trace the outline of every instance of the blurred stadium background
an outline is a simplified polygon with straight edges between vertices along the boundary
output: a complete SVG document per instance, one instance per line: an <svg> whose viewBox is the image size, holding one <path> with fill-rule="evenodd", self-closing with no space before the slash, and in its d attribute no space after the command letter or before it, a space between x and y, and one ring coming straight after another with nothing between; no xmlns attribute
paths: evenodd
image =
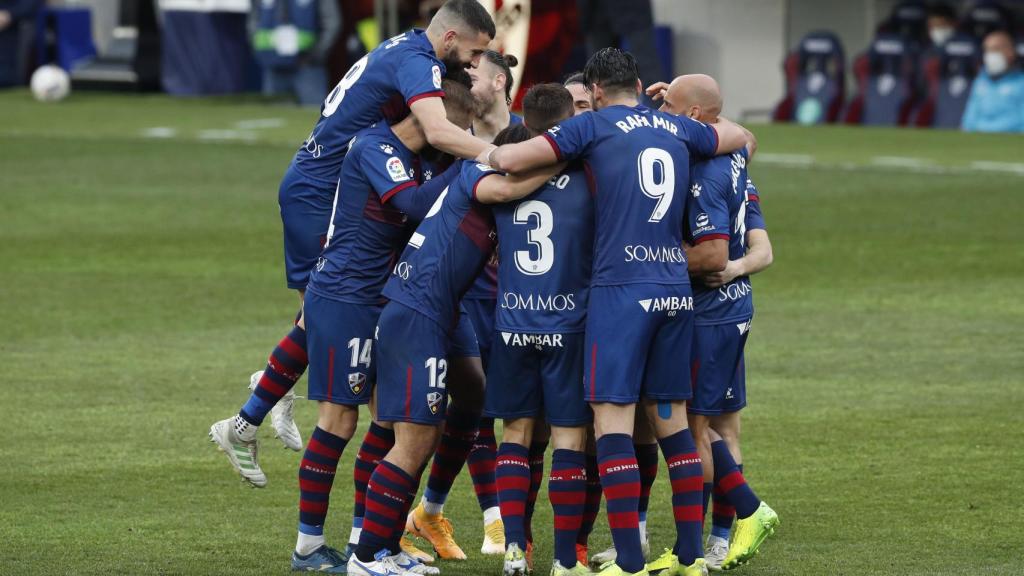
<svg viewBox="0 0 1024 576"><path fill-rule="evenodd" d="M1015 50L1024 56L1024 1L964 0L953 2L890 0L648 0L623 3L613 19L604 0L549 0L529 2L489 0L503 34L496 42L502 50L516 54L524 65L516 69L518 95L535 82L561 78L584 65L588 48L615 42L640 54L643 80L649 83L685 72L702 71L718 78L726 95L725 114L745 121L768 120L957 127L972 80L982 66L981 42L989 31L1004 30L1016 37ZM25 83L34 67L53 61L70 73L75 88L90 88L159 91L184 96L253 92L262 88L260 63L267 65L272 26L260 25L261 4L250 13L250 0L5 0L23 14L4 34L18 33L17 43L8 42L14 67L8 83ZM411 0L316 0L321 15L310 46L299 47L326 75L324 86L333 85L353 62L383 39L424 21L440 2ZM929 19L948 9L952 35L935 45L929 34ZM272 2L271 12L287 2Z"/></svg>
<svg viewBox="0 0 1024 576"><path fill-rule="evenodd" d="M246 490L205 438L209 423L230 413L247 397L247 375L262 364L296 303L282 282L277 186L292 154L317 118L315 109L287 105L288 96L260 97L261 73L249 41L248 0L81 1L49 2L18 22L15 84L25 84L34 66L54 61L71 73L72 94L60 103L37 103L25 87L0 91L0 386L6 399L0 425L0 574L285 574L294 537L298 454L278 449L266 435L262 460L271 482L263 491ZM727 114L750 125L761 141L753 168L775 250L775 266L754 279L757 318L748 349L750 404L744 417L746 471L783 518L781 530L744 574L1021 574L1024 470L1019 465L1024 384L1021 223L1024 218L1024 142L1020 135L913 129L924 106L974 76L981 64L979 41L988 27L1024 23L1022 2L953 2L969 50L945 55L929 49L919 3L878 0L658 0L651 2L656 73L708 72L722 81ZM575 0L503 2L506 47L527 45L522 87L581 67L587 38ZM329 86L374 41L423 18L418 2L339 1L340 31L323 61ZM459 478L448 511L468 552L479 544L479 515L468 479ZM328 523L328 541L343 542L351 511L350 484L339 480ZM442 564L445 575L497 574L501 562L471 552L468 562ZM655 548L670 545L671 511L656 505L649 522ZM315 407L300 402L296 418L305 434L313 427ZM611 542L603 518L591 542L599 550ZM542 504L534 522L549 535L550 508ZM882 127L815 126L849 119ZM550 557L550 541L540 537L536 557ZM667 488L659 481L652 502L667 502ZM964 101L948 98L957 119Z"/></svg>

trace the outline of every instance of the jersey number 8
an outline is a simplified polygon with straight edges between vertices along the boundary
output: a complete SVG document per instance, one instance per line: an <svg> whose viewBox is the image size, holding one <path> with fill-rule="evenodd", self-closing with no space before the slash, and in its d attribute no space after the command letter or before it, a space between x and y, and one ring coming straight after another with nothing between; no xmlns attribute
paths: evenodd
<svg viewBox="0 0 1024 576"><path fill-rule="evenodd" d="M336 111L342 102L348 89L352 87L359 79L365 71L369 56L368 54L354 64L347 72L324 101L322 116L326 118L332 116Z"/></svg>

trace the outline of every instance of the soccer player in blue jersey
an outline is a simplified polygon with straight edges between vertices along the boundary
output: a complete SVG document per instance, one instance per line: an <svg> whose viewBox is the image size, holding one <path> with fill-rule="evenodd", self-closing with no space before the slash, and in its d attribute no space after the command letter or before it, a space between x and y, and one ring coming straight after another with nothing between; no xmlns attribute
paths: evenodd
<svg viewBox="0 0 1024 576"><path fill-rule="evenodd" d="M444 504L457 476L467 462L483 515L484 532L481 554L504 554L504 535L494 483L495 451L493 419L479 417L483 405L464 406L457 397L449 408L444 432L431 466L421 502L410 514L406 527L408 531L429 541L442 559L465 559L466 555L455 540L452 525L443 515ZM482 56L477 66L469 71L476 108L472 131L476 136L488 141L511 123L520 123L523 119L510 112L513 80L511 70L517 63L516 57L488 50ZM496 263L491 260L461 300L463 307L476 335L482 366L486 369L491 343L496 302ZM418 553L407 540L402 545L413 554Z"/></svg>
<svg viewBox="0 0 1024 576"><path fill-rule="evenodd" d="M747 484L740 468L738 439L740 411L746 403L743 351L749 333L753 313L752 288L745 268L749 223L756 248L752 260L766 254L770 264L771 252L760 213L757 192L747 177L748 151L740 150L728 156L721 156L696 164L692 171L692 185L687 200L687 253L689 269L694 278L695 333L692 372L695 378L694 395L689 407L690 423L704 463L705 492L716 489L716 508L733 507L739 520L732 546L728 540L733 514L713 514L714 524L708 538L706 555L712 569L733 568L749 560L778 524L778 517L767 504L759 500ZM662 110L713 123L722 109L722 98L716 81L707 75L685 75L677 78L668 86L653 86L649 89L664 100ZM734 450L724 441L720 432L733 439Z"/></svg>
<svg viewBox="0 0 1024 576"><path fill-rule="evenodd" d="M678 368L688 363L693 327L692 297L683 250L683 208L689 185L690 156L707 157L736 150L748 144L745 130L724 119L713 126L651 110L637 103L641 88L633 56L610 47L591 56L584 71L596 112L573 117L548 131L544 136L500 148L488 154L490 164L498 168L515 172L564 160L582 158L595 183L595 251L586 329L585 394L594 411L600 472L617 559L600 573L605 575L647 574L638 527L639 470L632 442L635 404L642 401L657 434L671 476L677 543L662 559L669 569L692 575L706 573L701 543L702 477L700 458L687 426L685 402L691 395L688 371Z"/></svg>
<svg viewBox="0 0 1024 576"><path fill-rule="evenodd" d="M422 466L433 452L445 418L448 396L449 354L459 316L459 301L492 254L495 244L492 215L485 204L515 200L529 194L558 171L556 166L517 178L505 176L482 164L463 161L458 177L452 182L426 215L392 270L384 295L390 300L382 312L377 325L377 355L376 420L393 423L396 442L373 472L367 489L365 517L358 545L348 564L348 573L360 576L382 576L394 574L387 562L388 549L404 530L406 517L419 482Z"/></svg>
<svg viewBox="0 0 1024 576"><path fill-rule="evenodd" d="M474 158L493 147L445 119L441 83L447 68L460 68L477 62L495 33L494 23L485 9L474 0L448 0L437 13L426 30L414 29L387 40L353 65L324 101L318 122L293 159L278 189L283 228L287 285L303 295L308 278L326 238L338 176L353 134L383 119L382 107L397 97L409 107L432 146L461 157ZM252 395L236 416L217 422L211 427L210 436L225 453L233 467L251 486L265 487L267 480L258 460L257 430L268 413L280 402L271 419L277 434L289 448L300 450L303 442L291 416L294 385L308 367L306 335L301 317L272 353L265 369L251 376Z"/></svg>
<svg viewBox="0 0 1024 576"><path fill-rule="evenodd" d="M507 545L503 570L506 576L527 576L527 509L531 479L529 451L537 424L548 421L554 450L548 491L554 512L555 560L550 574L557 576L591 573L576 558L576 545L582 521L586 484L585 456L586 424L591 420L582 389L585 314L593 243L593 209L587 178L580 165L573 165L521 200L492 207L498 236L498 286L500 293L492 355L489 367L485 415L504 420L502 443L498 449L497 482ZM532 87L523 100L526 128L509 127L507 141L519 142L541 133L574 113L571 94L559 84L543 84Z"/></svg>
<svg viewBox="0 0 1024 576"><path fill-rule="evenodd" d="M375 378L373 341L376 322L383 305L382 290L393 262L407 236L408 219L422 218L442 190L436 186L418 186L414 169L415 157L426 145L425 135L415 118L411 116L391 127L381 123L356 133L348 149L349 161L343 166L333 204L332 219L324 249L310 276L304 307L308 338L309 370L309 398L318 401L319 417L299 468L300 506L298 538L292 560L292 569L344 573L345 563L337 551L325 544L323 529L337 464L356 427L359 406L369 402ZM468 127L473 101L467 88L445 79L447 116L454 122ZM397 557L392 561L420 573L430 573L411 558Z"/></svg>

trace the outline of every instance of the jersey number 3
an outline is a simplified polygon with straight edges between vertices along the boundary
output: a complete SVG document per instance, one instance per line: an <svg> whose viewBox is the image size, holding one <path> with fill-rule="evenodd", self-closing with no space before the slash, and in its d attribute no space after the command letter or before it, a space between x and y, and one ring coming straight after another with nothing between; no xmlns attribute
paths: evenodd
<svg viewBox="0 0 1024 576"><path fill-rule="evenodd" d="M552 209L544 202L537 200L530 200L520 203L516 208L514 214L514 223L528 225L533 217L537 226L527 232L527 242L536 249L536 259L532 256L530 250L519 250L515 252L515 263L521 273L531 276L542 275L550 271L554 263L554 246L550 238L554 226Z"/></svg>
<svg viewBox="0 0 1024 576"><path fill-rule="evenodd" d="M642 151L638 157L639 185L644 194L649 198L656 199L657 203L647 222L654 223L660 222L670 208L675 189L675 176L673 159L667 151L659 148L647 148Z"/></svg>

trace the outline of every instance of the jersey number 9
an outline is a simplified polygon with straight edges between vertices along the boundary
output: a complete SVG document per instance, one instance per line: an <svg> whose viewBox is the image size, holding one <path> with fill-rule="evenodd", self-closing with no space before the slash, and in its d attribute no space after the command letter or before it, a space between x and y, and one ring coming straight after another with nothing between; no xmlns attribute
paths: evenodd
<svg viewBox="0 0 1024 576"><path fill-rule="evenodd" d="M638 167L640 188L647 197L657 200L657 204L647 222L654 223L660 222L670 208L675 188L675 176L673 159L667 151L659 148L647 148L642 151L638 157ZM660 165L660 177L657 169Z"/></svg>

